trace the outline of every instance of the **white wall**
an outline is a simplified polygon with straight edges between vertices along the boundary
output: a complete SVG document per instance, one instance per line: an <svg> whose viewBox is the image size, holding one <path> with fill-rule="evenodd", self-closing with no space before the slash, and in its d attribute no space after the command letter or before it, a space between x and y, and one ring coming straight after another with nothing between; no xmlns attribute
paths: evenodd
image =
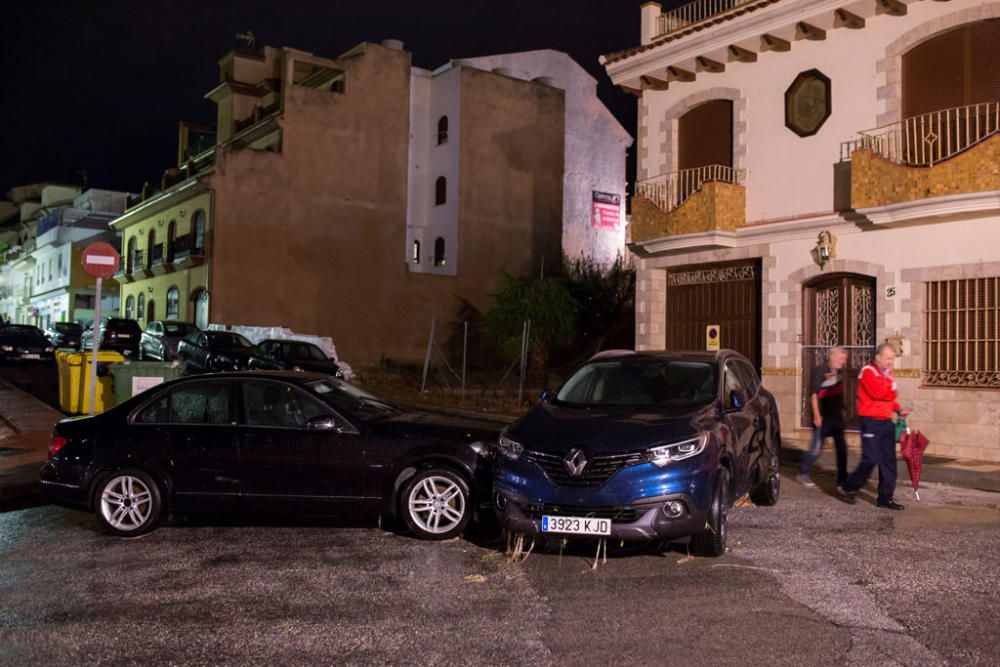
<svg viewBox="0 0 1000 667"><path fill-rule="evenodd" d="M456 275L459 269L457 262L459 240L458 233L458 201L460 170L459 151L461 112L460 106L461 84L461 68L445 68L436 74L414 67L411 74L409 166L407 224L407 237L404 258L411 272ZM445 266L434 266L434 242L439 236L445 240ZM448 142L437 145L437 125L441 116L447 116L449 123ZM435 205L435 185L437 178L443 176L446 180L446 204ZM414 264L411 258L414 239L421 243L419 264Z"/></svg>

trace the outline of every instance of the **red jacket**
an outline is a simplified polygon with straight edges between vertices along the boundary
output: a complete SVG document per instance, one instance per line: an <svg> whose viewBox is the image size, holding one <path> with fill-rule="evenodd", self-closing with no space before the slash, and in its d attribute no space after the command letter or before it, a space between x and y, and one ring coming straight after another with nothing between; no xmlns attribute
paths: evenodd
<svg viewBox="0 0 1000 667"><path fill-rule="evenodd" d="M896 401L897 392L891 370L886 375L875 363L870 363L861 370L857 392L857 412L859 416L877 419L890 419L895 411L899 410L900 406Z"/></svg>

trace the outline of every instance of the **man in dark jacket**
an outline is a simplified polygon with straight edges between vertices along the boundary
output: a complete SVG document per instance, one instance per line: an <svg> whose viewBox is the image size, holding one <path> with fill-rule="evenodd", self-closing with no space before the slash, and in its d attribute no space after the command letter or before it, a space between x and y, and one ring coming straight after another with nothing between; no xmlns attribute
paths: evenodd
<svg viewBox="0 0 1000 667"><path fill-rule="evenodd" d="M835 445L837 472L837 486L843 486L847 476L847 452L844 434L844 393L843 370L847 360L847 353L843 347L836 346L828 349L826 361L812 370L809 387L810 402L813 418L814 432L810 448L805 454L801 463L797 480L806 487L814 487L809 474L820 452L825 438L832 437Z"/></svg>
<svg viewBox="0 0 1000 667"><path fill-rule="evenodd" d="M878 346L874 360L861 370L857 392L857 411L860 421L862 444L862 460L839 491L853 505L857 490L866 483L875 467L879 468L879 477L877 505L882 508L901 511L904 507L893 499L897 475L897 462L895 448L895 426L891 418L895 412L905 417L909 412L896 401L897 393L892 371L896 355L893 347L888 342Z"/></svg>

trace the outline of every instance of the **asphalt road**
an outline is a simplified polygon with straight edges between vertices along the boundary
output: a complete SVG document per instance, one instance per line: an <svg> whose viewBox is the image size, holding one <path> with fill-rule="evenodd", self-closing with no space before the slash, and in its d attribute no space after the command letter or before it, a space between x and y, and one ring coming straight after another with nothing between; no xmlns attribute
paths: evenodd
<svg viewBox="0 0 1000 667"><path fill-rule="evenodd" d="M124 540L103 535L91 515L47 506L0 513L0 664L445 664L866 665L995 664L1000 653L1000 574L1000 495L928 485L920 503L899 514L877 509L868 501L849 507L826 493L787 483L780 504L773 508L743 508L732 511L730 552L718 559L690 559L682 547L612 551L607 563L592 571L592 542L568 553L533 551L523 563L509 563L501 548L460 540L431 544L375 528L347 528L324 525L179 524L166 526L143 538Z"/></svg>

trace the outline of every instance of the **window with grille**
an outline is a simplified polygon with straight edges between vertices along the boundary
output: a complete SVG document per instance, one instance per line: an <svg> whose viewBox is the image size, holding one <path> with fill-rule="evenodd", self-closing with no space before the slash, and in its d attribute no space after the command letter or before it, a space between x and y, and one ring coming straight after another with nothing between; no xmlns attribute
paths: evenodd
<svg viewBox="0 0 1000 667"><path fill-rule="evenodd" d="M939 386L982 387L1000 388L1000 302L1000 277L937 281L926 283L926 342L923 380L925 384Z"/></svg>

